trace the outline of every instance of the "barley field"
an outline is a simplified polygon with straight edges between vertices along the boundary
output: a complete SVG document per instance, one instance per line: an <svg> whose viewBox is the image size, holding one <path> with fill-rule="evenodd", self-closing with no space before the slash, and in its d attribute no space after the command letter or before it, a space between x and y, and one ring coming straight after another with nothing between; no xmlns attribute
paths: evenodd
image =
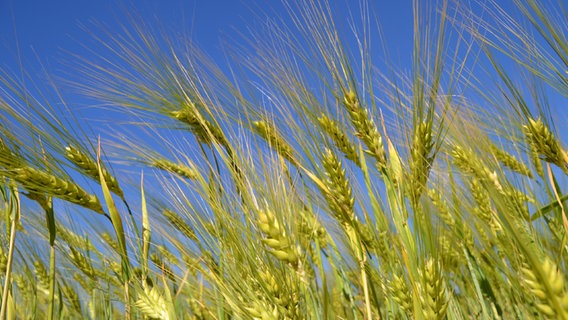
<svg viewBox="0 0 568 320"><path fill-rule="evenodd" d="M227 61L215 61L187 38L170 36L157 26L127 21L119 33L101 29L92 35L102 49L95 60L69 54L79 80L64 83L92 102L90 113L113 114L111 130L100 131L98 123L82 116L57 83L0 70L0 208L1 212L0 253L1 319L568 319L567 263L568 199L567 101L568 97L568 9L563 1L512 0L506 10L501 1L413 1L413 51L406 67L375 58L374 50L390 46L382 42L372 1L353 2L353 22L334 11L327 1L293 0L284 2L288 24L277 18L263 20L262 27L227 44Z"/></svg>

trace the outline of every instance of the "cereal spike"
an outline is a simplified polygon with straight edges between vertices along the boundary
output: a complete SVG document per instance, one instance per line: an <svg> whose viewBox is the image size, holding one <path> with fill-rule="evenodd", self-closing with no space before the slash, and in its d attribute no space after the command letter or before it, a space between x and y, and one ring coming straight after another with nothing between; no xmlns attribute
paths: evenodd
<svg viewBox="0 0 568 320"><path fill-rule="evenodd" d="M353 91L350 91L345 94L343 102L350 116L352 124L355 128L357 136L363 141L369 150L369 152L376 160L378 169L382 171L386 169L386 155L382 139L376 125L370 116L368 110L361 106L357 97Z"/></svg>
<svg viewBox="0 0 568 320"><path fill-rule="evenodd" d="M359 154L357 150L346 134L342 131L337 122L322 114L318 119L318 121L323 130L329 135L339 150L344 153L346 158L352 161L358 165L360 164Z"/></svg>
<svg viewBox="0 0 568 320"><path fill-rule="evenodd" d="M323 165L327 178L324 182L327 189L324 193L331 210L339 221L346 224L350 224L355 219L354 204L354 199L351 187L341 163L337 158L337 157L331 150L326 149L323 158Z"/></svg>
<svg viewBox="0 0 568 320"><path fill-rule="evenodd" d="M92 210L98 213L105 214L105 213L98 199L95 195L89 194L76 184L72 182L61 179L46 172L29 167L25 167L12 170L14 173L14 179L18 182L23 185L24 188L33 193L37 193L41 194L45 193L61 199L84 207Z"/></svg>
<svg viewBox="0 0 568 320"><path fill-rule="evenodd" d="M524 126L525 135L526 135L530 146L543 157L543 160L556 165L560 168L568 175L568 157L561 148L560 144L554 135L544 123L540 117L538 120L530 119L527 125Z"/></svg>
<svg viewBox="0 0 568 320"><path fill-rule="evenodd" d="M72 146L67 146L65 155L73 164L84 172L88 176L98 182L100 181L99 175L99 171L96 163L90 156L83 152ZM124 197L123 191L120 187L116 178L112 175L104 168L102 168L103 176L108 187L110 191L122 198Z"/></svg>

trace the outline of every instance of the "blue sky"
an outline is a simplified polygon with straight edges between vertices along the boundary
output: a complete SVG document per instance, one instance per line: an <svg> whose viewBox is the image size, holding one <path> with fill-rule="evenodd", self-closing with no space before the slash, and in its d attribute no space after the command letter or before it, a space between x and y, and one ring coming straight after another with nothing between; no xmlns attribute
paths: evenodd
<svg viewBox="0 0 568 320"><path fill-rule="evenodd" d="M97 44L87 30L96 34L101 32L94 23L102 24L109 30L116 30L120 24L130 25L128 14L132 12L148 25L158 25L170 35L187 35L217 62L223 63L224 56L221 47L221 39L239 39L239 32L247 35L249 29L255 29L263 20L263 12L273 15L286 16L280 1L210 0L118 0L58 0L54 1L36 0L0 0L0 67L15 75L19 74L22 68L40 80L42 67L56 77L73 70L66 67L66 63L71 59L68 52L82 54L88 61L90 53L83 49L81 45L92 46L93 51L98 51ZM370 1L371 10L377 14L383 39L373 39L375 45L388 47L390 62L402 68L402 72L409 72L412 53L412 0L402 1ZM346 29L349 13L344 4L350 1L331 1L332 8L339 17L346 17L345 21L338 23L338 27ZM65 96L66 100L73 101L77 96ZM383 48L377 47L375 53L380 52ZM434 3L435 1L428 0L424 3ZM372 28L377 26L372 21Z"/></svg>
<svg viewBox="0 0 568 320"><path fill-rule="evenodd" d="M19 79L23 70L30 75L36 86L43 92L52 90L45 85L46 73L63 92L63 99L76 110L81 107L80 119L92 121L100 118L102 113L90 107L97 102L77 94L75 89L64 81L81 75L74 71L77 59L70 54L77 54L89 61L95 58L84 46L95 52L104 51L99 42L93 40L93 35L102 35L100 25L112 32L122 25L132 26L131 16L137 17L134 22L161 28L171 37L189 37L217 63L224 64L226 59L222 46L223 40L236 41L262 25L266 19L263 15L286 17L286 13L281 1L211 0L96 0L59 0L55 1L35 0L0 0L0 68ZM390 51L390 57L410 67L412 52L412 0L400 1L371 1L371 10L377 12L384 40ZM348 12L346 5L350 1L331 1L332 9L337 16L347 18L337 23L339 28L348 29ZM120 118L121 114L112 114L111 121ZM373 39L376 46L382 41ZM97 128L95 136L102 133ZM356 10L352 16L359 17ZM50 100L50 104L60 102ZM372 22L374 29L377 22Z"/></svg>
<svg viewBox="0 0 568 320"><path fill-rule="evenodd" d="M136 12L146 23L159 25L169 31L187 33L207 52L214 57L219 57L220 45L220 37L235 38L236 31L247 33L247 28L255 28L253 20L258 20L257 14L263 10L270 12L283 12L283 8L278 1L268 1L260 7L253 3L265 3L263 1L215 0L158 0L124 1L102 0L93 1L83 0L61 0L53 1L31 0L6 0L0 2L0 65L17 72L19 62L23 63L26 70L35 69L38 61L49 68L67 57L65 51L75 52L80 51L80 45L88 42L90 38L84 27L96 33L97 29L92 22L103 24L111 30L121 23L129 23L124 12ZM371 4L379 14L384 33L391 49L401 52L410 53L412 22L411 0L405 1L381 1ZM333 2L332 6L337 10L343 10L342 1Z"/></svg>

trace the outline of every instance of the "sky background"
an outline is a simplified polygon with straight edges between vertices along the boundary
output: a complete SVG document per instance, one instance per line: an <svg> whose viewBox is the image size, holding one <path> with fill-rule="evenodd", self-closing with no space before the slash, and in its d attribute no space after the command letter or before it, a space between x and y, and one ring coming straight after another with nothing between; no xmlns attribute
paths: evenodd
<svg viewBox="0 0 568 320"><path fill-rule="evenodd" d="M118 0L58 0L54 1L36 0L0 0L0 67L18 78L23 69L31 75L41 89L44 78L44 69L58 81L74 71L67 67L72 59L69 53L76 53L88 60L92 58L92 54L85 47L95 52L99 51L100 43L95 42L89 32L100 35L100 29L97 24L104 26L108 30L118 30L120 25L132 25L131 16L136 17L134 23L142 22L146 24L163 28L168 35L187 36L216 61L222 64L225 57L221 43L226 39L233 41L263 23L263 14L286 17L285 10L279 1L203 0ZM372 28L380 28L383 39L373 39L375 46L375 53L382 51L384 45L389 49L388 63L398 66L403 72L409 73L412 55L412 38L413 16L411 0L402 1L370 1L371 11L375 12L379 22L372 22ZM339 22L339 28L348 28L346 24L350 14L343 0L330 1L335 14L347 18ZM84 100L71 92L63 98L69 101L80 103ZM552 102L563 102L552 96ZM426 4L435 2L427 0Z"/></svg>
<svg viewBox="0 0 568 320"><path fill-rule="evenodd" d="M116 29L119 24L130 24L129 19L125 13L135 12L145 23L158 24L170 32L179 32L188 33L192 39L209 54L215 58L220 57L220 38L237 38L237 31L247 33L247 28L254 28L253 20L259 20L257 14L262 11L284 16L284 9L279 1L200 0L142 0L133 2L106 0L89 1L85 0L60 0L54 1L32 0L1 0L0 5L0 64L14 71L18 71L20 62L27 69L36 69L38 61L49 69L58 62L66 59L66 51L74 52L81 51L80 46L90 41L87 30L97 33L97 28L93 23L99 23L111 30ZM390 49L394 52L410 54L412 37L412 9L410 0L403 1L375 1L372 5L379 14L384 35ZM342 1L332 1L332 6L336 11L344 9Z"/></svg>

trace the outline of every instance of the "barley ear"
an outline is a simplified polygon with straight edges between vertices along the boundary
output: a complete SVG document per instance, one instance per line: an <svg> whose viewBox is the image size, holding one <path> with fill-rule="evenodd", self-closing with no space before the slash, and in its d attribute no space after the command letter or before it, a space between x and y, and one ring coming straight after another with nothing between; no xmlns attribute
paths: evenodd
<svg viewBox="0 0 568 320"><path fill-rule="evenodd" d="M331 150L326 149L323 155L322 164L325 170L326 178L324 182L326 189L324 193L331 211L340 222L346 224L352 223L355 218L354 205L355 201L351 187L341 163L335 154Z"/></svg>
<svg viewBox="0 0 568 320"><path fill-rule="evenodd" d="M399 307L406 315L410 315L412 312L412 299L406 282L403 277L399 277L398 275L394 274L393 279L388 282L388 288L390 293L390 297Z"/></svg>
<svg viewBox="0 0 568 320"><path fill-rule="evenodd" d="M159 169L173 173L190 180L196 179L198 176L197 172L187 166L183 165L184 164L175 163L165 159L157 159L150 164Z"/></svg>
<svg viewBox="0 0 568 320"><path fill-rule="evenodd" d="M180 109L170 113L171 116L179 121L188 125L193 133L201 143L207 144L218 143L224 146L228 146L228 142L220 127L204 118L200 115L193 101L185 104Z"/></svg>
<svg viewBox="0 0 568 320"><path fill-rule="evenodd" d="M47 194L92 210L101 214L105 214L105 213L98 199L95 195L89 194L76 184L70 181L64 180L48 173L28 166L11 170L14 179L18 182L26 189L32 193L43 194Z"/></svg>
<svg viewBox="0 0 568 320"><path fill-rule="evenodd" d="M455 229L456 223L454 218L451 213L450 209L440 193L437 190L432 189L428 190L428 195L433 204L437 211L438 216L441 218L451 231Z"/></svg>
<svg viewBox="0 0 568 320"><path fill-rule="evenodd" d="M493 144L490 144L490 149L497 160L507 167L508 167L513 171L531 178L533 177L532 173L526 165L521 162L512 155Z"/></svg>
<svg viewBox="0 0 568 320"><path fill-rule="evenodd" d="M446 295L445 283L439 265L431 258L426 261L423 269L420 270L421 282L419 287L421 290L421 301L423 310L422 311L424 319L439 320L445 319L447 309L449 301Z"/></svg>
<svg viewBox="0 0 568 320"><path fill-rule="evenodd" d="M98 169L97 164L89 155L70 145L66 147L65 156L78 168L89 177L94 180L98 182L100 181L100 174ZM101 171L104 179L110 191L122 198L124 198L123 192L119 185L117 180L114 176L110 174L108 170L103 167Z"/></svg>
<svg viewBox="0 0 568 320"><path fill-rule="evenodd" d="M271 249L268 252L283 262L287 262L293 265L297 264L299 261L298 249L295 247L293 242L287 236L284 229L277 220L275 214L268 210L263 211L258 213L258 227L267 236L261 241Z"/></svg>
<svg viewBox="0 0 568 320"><path fill-rule="evenodd" d="M421 121L415 128L411 151L410 168L411 175L410 186L410 193L416 206L416 204L422 193L426 185L434 157L431 153L434 146L432 134L432 123L428 121Z"/></svg>
<svg viewBox="0 0 568 320"><path fill-rule="evenodd" d="M176 213L168 209L163 210L163 214L172 226L179 231L185 236L189 239L196 241L199 241L194 231L186 221Z"/></svg>
<svg viewBox="0 0 568 320"><path fill-rule="evenodd" d="M564 275L550 258L546 257L539 267L539 271L526 267L521 268L521 272L523 276L523 281L531 292L539 300L535 307L543 314L550 318L559 319L568 319L568 294L565 287ZM538 275L542 272L540 276Z"/></svg>
<svg viewBox="0 0 568 320"><path fill-rule="evenodd" d="M544 160L557 166L563 170L568 176L568 156L561 147L559 142L551 131L544 123L540 117L538 120L528 119L528 124L524 126L525 134L531 147L542 156Z"/></svg>
<svg viewBox="0 0 568 320"><path fill-rule="evenodd" d="M377 163L377 167L382 173L386 168L386 156L383 143L382 138L372 117L370 117L368 110L362 107L358 98L355 92L351 91L345 93L343 103L349 114L352 123L356 131L357 136L362 140L368 149L368 153L374 157Z"/></svg>
<svg viewBox="0 0 568 320"><path fill-rule="evenodd" d="M360 164L359 153L358 155L357 149L350 140L349 138L340 127L338 123L332 119L323 114L317 119L323 131L329 135L338 149L344 153L345 157L353 162L358 165Z"/></svg>
<svg viewBox="0 0 568 320"><path fill-rule="evenodd" d="M163 296L158 291L157 286L150 289L146 288L139 294L138 299L135 303L135 306L146 316L150 318L157 319L170 319L168 314L167 305L165 300Z"/></svg>
<svg viewBox="0 0 568 320"><path fill-rule="evenodd" d="M273 125L266 121L255 121L252 123L256 133L261 137L268 143L270 147L277 151L281 156L289 161L293 164L297 164L297 160L295 159L293 149L280 134L277 130Z"/></svg>

